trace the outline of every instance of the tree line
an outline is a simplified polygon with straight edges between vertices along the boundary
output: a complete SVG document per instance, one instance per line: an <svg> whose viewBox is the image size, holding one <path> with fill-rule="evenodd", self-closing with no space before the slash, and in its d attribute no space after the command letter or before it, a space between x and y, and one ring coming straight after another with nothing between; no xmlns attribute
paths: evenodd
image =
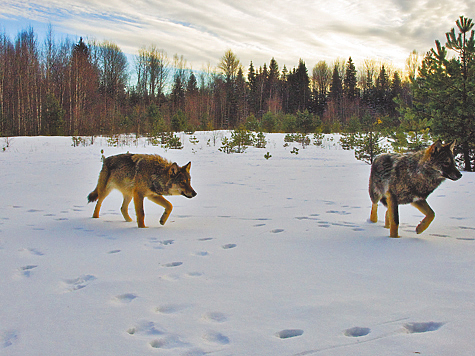
<svg viewBox="0 0 475 356"><path fill-rule="evenodd" d="M0 135L5 136L32 135L95 135L132 132L141 135L151 135L159 132L222 129L231 129L243 126L251 130L294 132L368 132L388 130L399 141L407 140L405 133L429 131L447 140L457 138L466 169L471 170L475 137L473 114L475 96L474 65L475 54L472 20L462 17L456 22L457 28L447 32L445 47L439 41L421 60L415 51L408 56L405 73L395 70L388 64L366 59L357 70L351 57L330 64L321 60L309 71L303 59L294 68L280 67L274 58L258 67L251 61L246 69L232 49L226 51L215 68L210 65L198 71L192 70L183 56L175 55L171 58L162 50L153 45L141 48L131 64L117 45L108 41L102 42L64 39L56 42L51 25L43 43L39 43L32 28L20 31L12 41L5 33L0 34Z"/></svg>

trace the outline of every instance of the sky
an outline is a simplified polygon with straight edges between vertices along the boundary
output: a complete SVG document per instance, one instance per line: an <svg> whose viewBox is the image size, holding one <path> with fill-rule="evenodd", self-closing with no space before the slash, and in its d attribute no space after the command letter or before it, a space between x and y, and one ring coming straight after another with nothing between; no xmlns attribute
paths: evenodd
<svg viewBox="0 0 475 356"><path fill-rule="evenodd" d="M309 70L321 59L331 63L338 59L346 60L351 56L357 66L369 59L390 63L397 69L404 70L406 60L414 49L422 56L433 47L436 38L445 44L445 33L455 26L455 21L462 15L474 19L475 0L462 0L455 2L444 0L320 0L316 1L292 0L263 1L259 0L133 0L0 0L0 28L13 38L22 30L31 26L40 37L51 23L55 34L65 36L76 40L80 37L116 43L130 58L137 54L139 48L153 45L165 51L170 59L175 54L182 56L193 70L200 70L207 66L216 67L226 50L231 49L246 69L252 60L255 67L259 67L275 58L281 69L285 65L289 69L297 66L300 58L304 60Z"/></svg>

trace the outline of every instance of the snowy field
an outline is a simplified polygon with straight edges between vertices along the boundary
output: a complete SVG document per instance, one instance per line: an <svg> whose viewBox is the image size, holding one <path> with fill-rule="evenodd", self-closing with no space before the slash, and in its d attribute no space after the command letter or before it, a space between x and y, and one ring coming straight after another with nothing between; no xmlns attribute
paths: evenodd
<svg viewBox="0 0 475 356"><path fill-rule="evenodd" d="M378 224L368 223L370 204L367 188L370 166L355 159L352 151L345 151L328 139L322 147L293 144L284 148L284 134L268 134L266 149L248 148L244 154L227 154L217 151L224 133L197 132L198 143L192 144L187 135L181 134L184 150L167 150L141 142L125 147L108 147L106 138L97 138L93 146L73 147L71 137L13 137L7 150L0 153L1 204L0 209L0 354L8 356L94 355L234 355L238 356L347 355L475 355L475 174L466 172L458 182L445 181L428 199L437 216L425 233L416 236L415 227L423 217L413 206L400 207L400 239L391 239L383 224L385 208L380 207ZM175 208L164 227L158 221L164 209L146 200L145 221L149 229L138 229L135 222L125 223L120 212L122 196L116 190L104 202L99 220L91 218L95 204L87 204L87 195L94 189L101 166L101 148L106 156L124 152L157 153L181 165L191 161L192 186L199 195L192 199L169 197ZM136 220L132 203L129 214ZM290 153L294 147L299 148L298 155ZM263 157L268 151L273 156L267 160Z"/></svg>

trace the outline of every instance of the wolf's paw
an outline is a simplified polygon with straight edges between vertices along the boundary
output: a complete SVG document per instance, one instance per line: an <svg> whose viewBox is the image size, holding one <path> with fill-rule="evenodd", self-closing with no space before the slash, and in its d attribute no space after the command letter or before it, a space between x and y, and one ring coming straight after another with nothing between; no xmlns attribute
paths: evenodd
<svg viewBox="0 0 475 356"><path fill-rule="evenodd" d="M169 215L170 214L163 214L159 222L160 222L161 225L164 225L168 219Z"/></svg>
<svg viewBox="0 0 475 356"><path fill-rule="evenodd" d="M420 234L426 230L428 226L425 225L427 224L420 223L416 228L415 230L417 234Z"/></svg>

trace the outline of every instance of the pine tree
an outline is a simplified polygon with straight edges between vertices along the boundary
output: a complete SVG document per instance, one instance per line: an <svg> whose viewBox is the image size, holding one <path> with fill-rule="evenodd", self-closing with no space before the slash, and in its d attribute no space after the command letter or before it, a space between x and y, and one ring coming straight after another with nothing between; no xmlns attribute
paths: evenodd
<svg viewBox="0 0 475 356"><path fill-rule="evenodd" d="M446 33L447 45L443 47L439 40L435 41L436 47L427 53L420 68L414 91L414 102L415 110L419 120L426 118L429 119L432 132L446 141L456 140L462 155L465 170L471 171L471 163L475 141L475 83L472 78L475 73L475 44L472 20L462 17L456 22L459 32L457 36L454 29ZM448 59L448 49L455 51L458 57Z"/></svg>

